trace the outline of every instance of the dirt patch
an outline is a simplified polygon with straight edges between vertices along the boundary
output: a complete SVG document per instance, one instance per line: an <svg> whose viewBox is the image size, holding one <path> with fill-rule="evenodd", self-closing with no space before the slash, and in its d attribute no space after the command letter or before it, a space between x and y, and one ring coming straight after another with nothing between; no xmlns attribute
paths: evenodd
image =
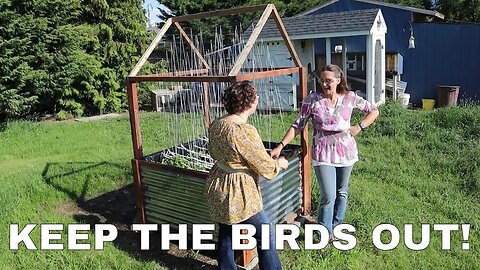
<svg viewBox="0 0 480 270"><path fill-rule="evenodd" d="M150 234L150 250L140 250L140 234L131 230L130 227L134 220L136 213L134 190L133 184L117 190L107 193L95 198L80 202L76 205L66 203L58 206L57 211L65 215L72 216L79 223L89 224L93 225L102 223L115 225L118 231L118 235L113 244L118 248L125 251L133 257L137 259L148 261L155 261L162 266L171 269L183 269L187 270L204 269L217 269L215 255L213 251L209 251L179 250L178 246L171 244L169 250L161 250L160 245L160 234L157 232Z"/></svg>

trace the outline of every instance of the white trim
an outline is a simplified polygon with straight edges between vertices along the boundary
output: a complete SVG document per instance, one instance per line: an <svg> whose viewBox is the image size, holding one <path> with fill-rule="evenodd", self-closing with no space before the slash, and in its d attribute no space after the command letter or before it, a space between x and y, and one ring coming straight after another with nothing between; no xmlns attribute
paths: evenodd
<svg viewBox="0 0 480 270"><path fill-rule="evenodd" d="M353 0L353 1L366 3L383 6L388 7L405 10L413 12L427 15L434 16L443 20L445 17L445 15L434 10L430 10L412 7L389 3L370 0ZM339 1L340 0L334 0L327 2L324 4L314 8L306 11L292 17L297 17L304 16L317 11L325 7L335 3Z"/></svg>
<svg viewBox="0 0 480 270"><path fill-rule="evenodd" d="M360 31L341 32L323 33L314 34L300 35L293 35L289 36L290 40L308 39L327 38L339 37L352 36L363 36L368 35L370 34L370 30L364 30ZM265 42L269 42L274 41L283 40L281 36L277 36L279 37L259 38Z"/></svg>
<svg viewBox="0 0 480 270"><path fill-rule="evenodd" d="M443 20L445 16L441 13L438 12L434 10L430 10L413 7L390 3L370 0L355 0L353 1L367 3L371 4L384 6L399 9L410 11L416 13L418 13L437 17Z"/></svg>
<svg viewBox="0 0 480 270"><path fill-rule="evenodd" d="M383 33L387 33L387 26L382 13L381 10L380 8L376 16L373 24L371 29L370 30L370 34ZM376 29L377 27L377 21L380 21L381 23L381 29Z"/></svg>

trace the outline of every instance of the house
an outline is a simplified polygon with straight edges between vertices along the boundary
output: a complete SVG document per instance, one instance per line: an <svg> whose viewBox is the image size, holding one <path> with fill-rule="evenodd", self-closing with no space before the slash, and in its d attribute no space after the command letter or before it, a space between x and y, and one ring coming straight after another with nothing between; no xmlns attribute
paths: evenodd
<svg viewBox="0 0 480 270"><path fill-rule="evenodd" d="M387 26L380 9L370 9L320 14L321 15L284 18L282 20L289 37L293 44L304 67L308 67L310 78L308 85L308 90L314 90L319 88L314 79L318 74L315 70L320 68L327 63L333 63L341 66L349 78L356 78L356 85L352 88L362 94L371 102L377 104L385 101L385 35L387 31ZM268 50L258 50L263 52L263 58L272 58L272 67L293 66L293 61L278 29L275 23L271 19L263 28L255 46L267 46ZM290 105L284 103L283 110L296 109L295 103L300 101L289 102L297 96L294 83L299 81L296 74L289 78L285 76L275 83L279 88L277 92L281 93L283 100L288 100ZM350 73L356 71L352 69L357 63L349 63L349 39L361 40L364 46L356 69L361 70L361 75ZM269 100L269 96L263 97L261 92L261 100ZM267 89L266 96L271 91ZM247 35L251 29L246 31Z"/></svg>
<svg viewBox="0 0 480 270"><path fill-rule="evenodd" d="M480 60L480 24L468 23L445 23L443 14L435 11L369 0L334 0L294 16L298 18L304 18L332 13L359 10L380 9L388 27L385 41L386 67L386 71L398 72L402 81L408 82L406 92L410 94L410 101L414 103L420 103L422 98L437 98L437 89L439 85L460 85L460 99L480 100L480 85L478 81ZM356 72L363 67L364 63L362 56L366 49L365 42L357 37L351 37L347 39L348 65L348 73ZM325 40L315 38L314 43L316 54L323 51L326 45ZM331 44L334 49L343 41L332 39ZM317 55L318 59L323 56Z"/></svg>

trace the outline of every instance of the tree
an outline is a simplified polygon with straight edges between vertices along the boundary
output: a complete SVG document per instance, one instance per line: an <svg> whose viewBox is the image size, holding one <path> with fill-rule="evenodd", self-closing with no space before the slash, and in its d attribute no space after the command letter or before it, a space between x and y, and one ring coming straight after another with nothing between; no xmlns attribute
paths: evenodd
<svg viewBox="0 0 480 270"><path fill-rule="evenodd" d="M435 0L433 6L437 10L445 15L446 20L451 21L456 21L473 22L480 23L480 0Z"/></svg>
<svg viewBox="0 0 480 270"><path fill-rule="evenodd" d="M231 44L235 35L236 30L244 31L254 20L259 18L261 13L257 12L258 13L249 13L219 17L209 18L211 19L196 20L186 23L181 24L194 31L193 34L197 34L201 32L204 41L208 47L208 42L214 39L217 28L212 26L220 26L224 37L224 40ZM221 1L213 0L198 1L176 0L160 1L171 10L160 9L160 19L165 20L170 17L209 11L245 6L264 4L264 1L254 0ZM271 2L274 3L282 16L284 14L286 5L283 1L275 0Z"/></svg>
<svg viewBox="0 0 480 270"><path fill-rule="evenodd" d="M480 0L415 0L387 0L383 2L386 2L408 6L417 7L427 9L432 9L436 10L445 15L445 19L448 21L477 22L480 22Z"/></svg>
<svg viewBox="0 0 480 270"><path fill-rule="evenodd" d="M146 20L140 0L0 0L0 112L11 116L42 113L47 112L54 113L63 112L74 115L93 114L120 110L126 108L125 78L151 39L145 28Z"/></svg>
<svg viewBox="0 0 480 270"><path fill-rule="evenodd" d="M381 2L386 2L400 5L407 6L416 7L426 9L431 9L432 5L431 1L429 0L387 0Z"/></svg>

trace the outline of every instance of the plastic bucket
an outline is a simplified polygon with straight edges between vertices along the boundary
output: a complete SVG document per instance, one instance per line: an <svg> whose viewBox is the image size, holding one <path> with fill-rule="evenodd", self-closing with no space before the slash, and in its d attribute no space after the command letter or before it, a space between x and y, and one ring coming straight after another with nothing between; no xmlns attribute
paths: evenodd
<svg viewBox="0 0 480 270"><path fill-rule="evenodd" d="M425 110L433 110L433 109L435 105L435 99L422 99L422 108Z"/></svg>
<svg viewBox="0 0 480 270"><path fill-rule="evenodd" d="M401 93L403 94L399 94L399 100L401 104L405 107L408 107L410 96L410 94L406 93Z"/></svg>

